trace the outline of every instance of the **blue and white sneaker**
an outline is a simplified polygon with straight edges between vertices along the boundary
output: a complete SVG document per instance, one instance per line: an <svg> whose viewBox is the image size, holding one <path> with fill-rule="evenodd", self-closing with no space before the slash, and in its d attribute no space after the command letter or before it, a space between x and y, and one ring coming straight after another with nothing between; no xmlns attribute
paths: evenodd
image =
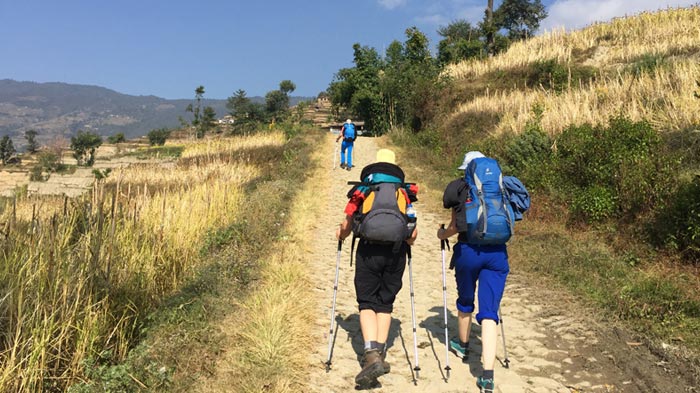
<svg viewBox="0 0 700 393"><path fill-rule="evenodd" d="M459 339L455 337L455 338L451 339L449 344L451 349L455 354L463 359L463 361L467 359L469 353L469 349L468 347L466 348L462 346Z"/></svg>
<svg viewBox="0 0 700 393"><path fill-rule="evenodd" d="M485 379L482 377L478 377L476 383L477 387L480 389L480 393L493 393L495 388L495 384L493 379Z"/></svg>

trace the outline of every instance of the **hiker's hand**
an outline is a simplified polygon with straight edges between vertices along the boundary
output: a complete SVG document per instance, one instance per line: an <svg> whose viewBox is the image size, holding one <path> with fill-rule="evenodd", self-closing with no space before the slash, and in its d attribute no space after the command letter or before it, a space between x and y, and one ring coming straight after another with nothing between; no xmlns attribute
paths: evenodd
<svg viewBox="0 0 700 393"><path fill-rule="evenodd" d="M344 237L341 237L341 229L339 226L336 230L336 236L337 240L343 241L344 239Z"/></svg>
<svg viewBox="0 0 700 393"><path fill-rule="evenodd" d="M444 224L441 224L437 231L437 235L438 239L443 240L447 239L451 236L458 232L457 231L457 230L451 226L447 228L445 228Z"/></svg>

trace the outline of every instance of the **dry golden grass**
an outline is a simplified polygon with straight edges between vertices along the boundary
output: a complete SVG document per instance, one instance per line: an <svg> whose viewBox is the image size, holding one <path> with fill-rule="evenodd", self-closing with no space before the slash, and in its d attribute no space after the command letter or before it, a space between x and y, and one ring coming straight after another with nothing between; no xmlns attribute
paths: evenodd
<svg viewBox="0 0 700 393"><path fill-rule="evenodd" d="M312 346L310 330L316 300L309 295L310 282L307 262L309 243L315 239L311 231L320 213L313 198L296 198L285 234L271 246L275 251L262 268L262 280L257 291L241 306L242 312L239 321L240 325L235 327L237 347L232 350L236 355L232 369L247 371L236 376L234 391L256 393L262 391L279 393L304 391L308 350ZM318 183L311 181L305 184L299 195L312 195ZM318 179L317 175L311 174L310 179Z"/></svg>
<svg viewBox="0 0 700 393"><path fill-rule="evenodd" d="M115 170L107 180L98 184L90 195L70 203L64 215L64 198L19 198L15 209L7 203L0 214L0 228L10 237L0 236L0 287L3 293L0 303L0 392L62 390L81 377L85 360L108 357L115 362L126 356L138 318L173 291L205 261L199 253L205 237L210 231L231 225L240 213L244 185L259 175L259 171L246 156L252 148L277 148L285 142L281 133L249 137L187 143L182 163L166 168L157 163Z"/></svg>
<svg viewBox="0 0 700 393"><path fill-rule="evenodd" d="M488 112L501 114L501 120L494 132L512 131L518 134L530 118L533 104L541 104L545 110L542 122L543 128L554 135L570 124L603 124L613 115L623 114L634 120L646 119L660 130L678 130L700 123L700 101L693 96L700 73L700 7L639 14L634 17L617 19L608 24L596 24L585 29L567 34L562 31L548 33L528 41L515 44L505 53L488 60L462 63L452 67L447 71L460 83L469 83L491 72L504 72L526 66L536 61L555 59L563 63L582 62L597 67L603 74L595 82L571 86L561 93L535 88L528 90L487 92L457 107L452 116L468 112ZM674 59L650 72L635 74L624 70L637 60L648 55ZM585 55L585 60L578 57Z"/></svg>
<svg viewBox="0 0 700 393"><path fill-rule="evenodd" d="M700 7L695 7L669 10L651 13L647 12L629 18L617 18L609 23L599 23L580 30L568 33L563 30L555 30L529 40L512 45L507 52L483 61L465 62L451 66L447 71L451 76L458 79L478 77L493 71L513 69L527 65L537 60L554 59L564 62L574 60L574 55L594 51L593 55L587 63L597 67L604 67L627 63L643 55L652 54L670 55L688 53L697 53L700 48Z"/></svg>

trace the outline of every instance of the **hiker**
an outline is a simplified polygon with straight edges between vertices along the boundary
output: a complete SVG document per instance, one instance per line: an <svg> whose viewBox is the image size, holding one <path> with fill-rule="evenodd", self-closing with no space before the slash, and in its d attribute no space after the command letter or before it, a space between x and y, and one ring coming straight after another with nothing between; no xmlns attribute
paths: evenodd
<svg viewBox="0 0 700 393"><path fill-rule="evenodd" d="M400 227L388 225L383 221L377 227L392 227L391 232L386 239L394 239L378 242L367 238L369 230L377 221L371 223L370 217L387 217L386 209L381 209L386 213L372 215L371 209L387 196L393 199L394 204L404 206L408 218L412 203L416 201L417 186L404 184L404 172L396 163L394 151L380 148L376 156L376 162L363 168L359 185L354 186L348 193L349 200L345 208L345 217L336 232L336 237L342 241L353 231L360 238L356 254L356 267L354 281L357 300L359 308L361 330L364 341L364 352L361 362L362 369L356 377L355 382L361 386L368 386L376 382L378 377L390 371L390 365L386 360L386 345L390 328L394 301L402 286L402 277L405 269L407 249L416 240L415 220L412 228L406 224L411 220L403 220Z"/></svg>
<svg viewBox="0 0 700 393"><path fill-rule="evenodd" d="M342 137L343 141L341 145L340 160L340 165L341 169L347 169L349 172L353 166L352 163L352 154L353 150L354 142L357 136L356 129L354 123L352 123L351 119L347 119L342 127L338 136L336 139L336 144Z"/></svg>
<svg viewBox="0 0 700 393"><path fill-rule="evenodd" d="M476 315L476 320L482 327L482 348L483 374L476 379L481 392L494 392L494 367L496 356L499 316L499 309L509 269L508 256L505 241L498 245L500 241L486 242L491 244L479 244L481 240L480 236L475 236L469 222L467 209L473 205L475 197L469 183L470 170L474 170L480 160L490 160L496 165L492 170L501 176L500 169L495 161L484 156L481 152L472 151L465 154L462 165L457 168L465 171L465 176L450 182L443 193L443 207L451 210L451 220L447 227L441 226L437 232L437 238L444 240L458 233L458 241L454 246L450 268L454 268L458 294L456 305L458 312L458 337L450 340L450 348L466 361L469 351L469 341L476 286L478 281L478 297L479 311ZM490 170L479 173L485 177L492 172ZM484 181L482 190L486 190L486 181ZM506 239L510 237L510 231Z"/></svg>

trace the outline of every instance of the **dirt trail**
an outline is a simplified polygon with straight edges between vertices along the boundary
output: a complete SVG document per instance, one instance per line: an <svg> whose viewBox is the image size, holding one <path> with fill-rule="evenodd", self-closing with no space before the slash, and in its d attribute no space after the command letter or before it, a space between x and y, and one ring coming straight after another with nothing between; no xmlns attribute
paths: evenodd
<svg viewBox="0 0 700 393"><path fill-rule="evenodd" d="M617 330L606 329L578 318L585 310L567 308L559 294L540 291L535 295L524 278L513 272L508 280L502 306L510 368L504 368L502 364L504 357L502 342L499 337L498 359L495 372L498 393L539 392L618 392L693 391L679 385L670 390L657 387L671 382L672 374L649 355L647 350ZM447 219L448 213L437 216L422 210L420 201L416 204L419 220L419 237L413 248L413 272L420 376L415 380L413 340L408 267L404 276L404 285L396 300L388 346L387 360L392 364L392 372L380 378L381 387L372 388L376 392L476 392L475 379L481 372L480 326L474 325L471 338L471 353L466 364L450 352L449 362L452 369L449 381L444 378L445 359L441 256L435 232L439 224ZM311 246L309 262L315 281L314 295L319 303L314 331L316 344L310 356L309 390L317 392L345 392L355 390L354 377L360 371L359 360L363 345L353 283L354 270L349 265L350 241L346 240L342 250L336 308L337 333L333 348L332 369L327 373L324 366L328 353L328 339L337 247L333 232L341 219L348 188L347 181L358 181L361 168L374 160L377 148L373 138L358 138L354 155L355 167L351 172L333 168L334 135L328 134L323 148L327 157L327 171L320 171L322 178L313 180L328 187L318 187L319 222L311 229L317 239ZM450 336L456 335L455 287L453 273L447 270L448 323ZM407 180L421 182L415 174L407 173Z"/></svg>

